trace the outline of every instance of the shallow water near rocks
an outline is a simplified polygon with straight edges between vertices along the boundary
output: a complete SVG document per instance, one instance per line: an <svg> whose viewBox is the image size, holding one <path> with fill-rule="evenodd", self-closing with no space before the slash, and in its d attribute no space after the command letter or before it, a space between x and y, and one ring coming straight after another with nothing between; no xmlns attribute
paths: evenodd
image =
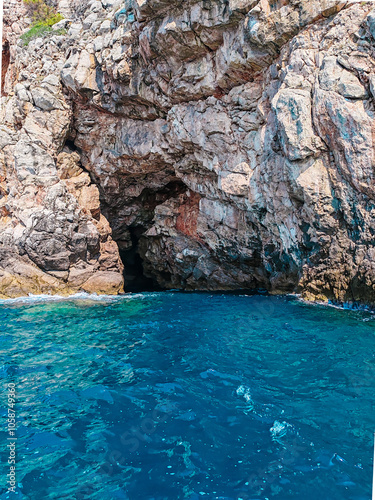
<svg viewBox="0 0 375 500"><path fill-rule="evenodd" d="M371 496L375 387L375 320L371 314L306 305L293 298L218 294L191 294L169 292L137 294L118 298L83 298L46 302L35 299L0 303L1 378L4 390L11 381L17 386L17 495L7 493L5 481L1 483L0 498L113 500L241 499L369 500ZM3 389L1 399L1 478L7 475L6 393Z"/></svg>

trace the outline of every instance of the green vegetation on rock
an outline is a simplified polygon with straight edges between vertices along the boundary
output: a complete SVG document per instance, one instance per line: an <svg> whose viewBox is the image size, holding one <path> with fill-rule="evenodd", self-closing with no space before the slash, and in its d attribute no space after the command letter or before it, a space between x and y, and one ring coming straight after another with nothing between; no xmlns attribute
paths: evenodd
<svg viewBox="0 0 375 500"><path fill-rule="evenodd" d="M63 16L59 13L56 12L54 8L48 5L42 0L24 0L24 4L30 17L33 21L30 29L26 31L20 38L26 46L30 41L39 37L44 37L49 35L52 31L52 26L62 20ZM57 34L64 34L66 30L61 29L54 32Z"/></svg>

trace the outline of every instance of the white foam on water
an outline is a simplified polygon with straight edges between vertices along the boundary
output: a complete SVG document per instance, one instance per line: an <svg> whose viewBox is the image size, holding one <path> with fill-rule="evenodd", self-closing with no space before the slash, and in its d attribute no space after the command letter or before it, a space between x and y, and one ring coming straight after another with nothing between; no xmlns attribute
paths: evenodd
<svg viewBox="0 0 375 500"><path fill-rule="evenodd" d="M244 398L246 404L242 407L237 406L238 409L242 409L242 410L246 415L254 410L254 402L252 398L250 388L244 385L241 385L237 388L236 393L237 395Z"/></svg>
<svg viewBox="0 0 375 500"><path fill-rule="evenodd" d="M238 396L242 396L245 400L246 402L251 403L253 402L251 396L250 388L243 385L241 385L237 388L236 393Z"/></svg>
<svg viewBox="0 0 375 500"><path fill-rule="evenodd" d="M341 305L336 304L330 301L326 302L322 301L311 301L302 299L301 295L297 294L289 294L287 295L294 298L298 301L306 305L313 306L320 306L327 307L343 311L357 311L371 314L375 316L375 310L369 306L364 304L362 305L360 304L344 303ZM363 321L368 321L374 318L371 317L370 316L369 318L363 319Z"/></svg>
<svg viewBox="0 0 375 500"><path fill-rule="evenodd" d="M131 293L119 295L102 295L92 294L85 292L80 292L67 296L43 294L37 295L30 294L26 296L14 298L0 299L0 305L7 305L14 304L18 305L27 304L31 304L53 302L74 301L81 300L97 302L113 302L132 299L143 299L153 294L151 293L144 294L140 293Z"/></svg>
<svg viewBox="0 0 375 500"><path fill-rule="evenodd" d="M272 435L272 440L277 441L288 433L288 430L292 430L293 426L285 421L281 422L280 422L276 420L273 425L270 429L271 437Z"/></svg>

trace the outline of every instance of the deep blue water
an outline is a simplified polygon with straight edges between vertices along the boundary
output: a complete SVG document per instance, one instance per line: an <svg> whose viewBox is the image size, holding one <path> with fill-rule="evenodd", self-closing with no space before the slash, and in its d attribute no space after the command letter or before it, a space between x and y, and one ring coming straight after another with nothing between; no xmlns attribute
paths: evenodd
<svg viewBox="0 0 375 500"><path fill-rule="evenodd" d="M371 496L375 387L375 320L371 314L307 305L292 298L273 297L174 293L168 292L96 300L84 299L44 302L4 302L0 304L1 377L4 390L1 397L1 482L0 498L120 500L237 499L369 500ZM10 381L17 385L17 495L7 493L4 479L8 471L5 388Z"/></svg>

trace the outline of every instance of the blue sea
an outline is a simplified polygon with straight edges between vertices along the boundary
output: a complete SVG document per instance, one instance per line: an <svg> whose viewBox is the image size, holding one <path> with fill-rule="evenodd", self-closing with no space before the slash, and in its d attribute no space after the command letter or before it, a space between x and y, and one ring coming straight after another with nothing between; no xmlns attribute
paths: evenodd
<svg viewBox="0 0 375 500"><path fill-rule="evenodd" d="M294 297L273 297L257 295L162 292L100 298L82 295L69 299L30 298L0 302L1 381L1 499L164 500L288 500L371 500L375 389L375 316L368 312L350 311L303 303ZM14 382L16 389L16 493L7 492L9 430L7 426L8 410L7 387Z"/></svg>

